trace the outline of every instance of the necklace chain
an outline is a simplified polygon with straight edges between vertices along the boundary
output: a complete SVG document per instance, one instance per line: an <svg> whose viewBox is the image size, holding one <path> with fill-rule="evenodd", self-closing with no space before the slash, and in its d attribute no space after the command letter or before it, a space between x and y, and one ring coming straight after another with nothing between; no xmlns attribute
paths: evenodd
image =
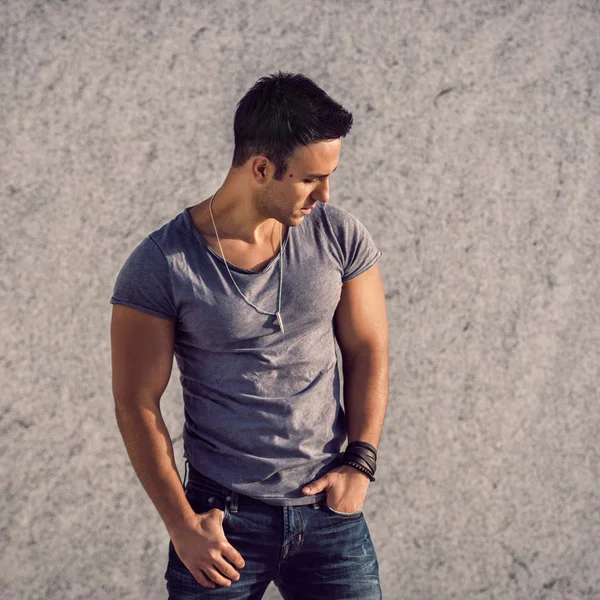
<svg viewBox="0 0 600 600"><path fill-rule="evenodd" d="M238 291L245 301L256 309L260 313L268 315L276 316L282 333L284 332L283 322L281 316L281 306L282 286L283 270L282 247L283 244L282 239L282 225L280 222L280 259L279 263L280 271L280 279L278 305L278 309L276 313L264 311L259 308L246 298L236 283L230 270L222 248L212 212L212 202L217 193L215 193L211 199L209 205L209 209L215 232L224 262L231 278Z"/></svg>

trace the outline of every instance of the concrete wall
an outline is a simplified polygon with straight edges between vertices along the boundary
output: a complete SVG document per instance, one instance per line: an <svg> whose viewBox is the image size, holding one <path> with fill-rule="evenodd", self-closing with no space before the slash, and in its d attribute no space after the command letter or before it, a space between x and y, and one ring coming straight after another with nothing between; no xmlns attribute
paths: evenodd
<svg viewBox="0 0 600 600"><path fill-rule="evenodd" d="M2 483L0 580L3 597L47 600L164 598L168 535L130 465L114 416L110 377L109 300L117 271L138 241L186 207L207 197L222 183L232 158L234 105L257 78L280 69L303 72L355 114L355 127L343 143L340 165L332 179L332 202L352 212L367 226L381 250L390 326L390 397L379 453L377 482L371 485L364 511L378 552L384 599L600 599L600 457L599 452L600 268L600 4L595 0L463 0L304 2L263 1L42 2L7 0L0 7L0 56L1 332L0 461ZM180 437L183 415L176 367L162 404L183 474ZM272 586L264 598L280 598Z"/></svg>

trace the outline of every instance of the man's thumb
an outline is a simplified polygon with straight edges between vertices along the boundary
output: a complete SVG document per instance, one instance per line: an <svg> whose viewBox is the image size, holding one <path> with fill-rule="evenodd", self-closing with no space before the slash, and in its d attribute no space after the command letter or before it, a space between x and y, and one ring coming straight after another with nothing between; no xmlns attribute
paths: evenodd
<svg viewBox="0 0 600 600"><path fill-rule="evenodd" d="M302 492L308 495L313 495L321 491L325 486L325 480L321 479L315 481L308 485L302 488Z"/></svg>

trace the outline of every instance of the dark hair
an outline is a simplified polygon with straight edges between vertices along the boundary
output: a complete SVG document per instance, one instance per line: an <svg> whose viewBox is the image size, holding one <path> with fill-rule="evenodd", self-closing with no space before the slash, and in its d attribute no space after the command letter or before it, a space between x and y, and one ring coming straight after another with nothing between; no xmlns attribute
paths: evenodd
<svg viewBox="0 0 600 600"><path fill-rule="evenodd" d="M281 181L289 165L289 160L296 149L302 145L306 146L316 142L344 137L348 134L352 126L353 116L305 75L280 72L260 78L248 91L238 103L234 120L234 140L235 146L232 164L232 168L242 167L253 155L264 154L275 166L274 179Z"/></svg>

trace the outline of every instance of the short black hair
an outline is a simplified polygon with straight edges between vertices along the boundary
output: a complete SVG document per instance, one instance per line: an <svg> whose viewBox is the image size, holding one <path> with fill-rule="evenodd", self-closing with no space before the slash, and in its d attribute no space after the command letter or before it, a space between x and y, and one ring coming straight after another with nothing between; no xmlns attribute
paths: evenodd
<svg viewBox="0 0 600 600"><path fill-rule="evenodd" d="M348 134L352 126L353 116L304 74L281 72L260 78L247 92L238 103L234 119L234 141L235 145L232 163L232 168L242 167L253 155L264 154L275 166L274 179L281 181L289 165L289 160L296 149L302 145L306 146L321 141L342 138Z"/></svg>

